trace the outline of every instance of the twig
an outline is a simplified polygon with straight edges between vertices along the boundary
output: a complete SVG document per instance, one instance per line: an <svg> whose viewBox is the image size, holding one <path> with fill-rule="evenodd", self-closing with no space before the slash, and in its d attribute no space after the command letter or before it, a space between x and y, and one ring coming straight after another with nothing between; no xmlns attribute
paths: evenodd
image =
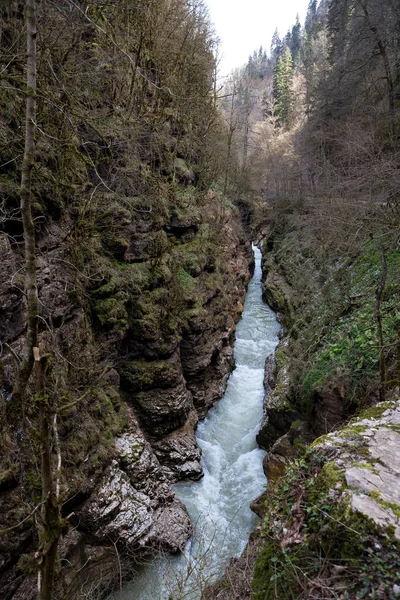
<svg viewBox="0 0 400 600"><path fill-rule="evenodd" d="M35 514L38 509L43 505L45 501L43 501L38 504L30 514L17 524L8 528L0 530L0 536L5 535L18 528Z"/></svg>

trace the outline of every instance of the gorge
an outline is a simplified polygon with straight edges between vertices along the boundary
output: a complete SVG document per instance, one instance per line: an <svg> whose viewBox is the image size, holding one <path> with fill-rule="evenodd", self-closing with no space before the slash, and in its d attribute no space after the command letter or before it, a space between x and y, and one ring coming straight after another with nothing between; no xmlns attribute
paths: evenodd
<svg viewBox="0 0 400 600"><path fill-rule="evenodd" d="M250 512L250 503L264 490L266 480L261 466L264 453L256 446L256 434L260 428L263 412L264 386L263 388L265 358L273 352L278 340L277 335L279 328L272 311L263 303L261 289L261 252L255 246L255 270L247 292L242 317L237 327L234 349L235 369L230 376L224 396L197 427L196 438L201 449L204 477L197 483L176 484L174 489L179 499L183 501L195 526L194 533L186 548L183 556L158 559L155 564L142 569L131 584L127 585L122 595L123 600L151 600L155 598L185 598L199 600L206 587L221 576L231 557L239 555L245 547L249 535L255 524L255 515Z"/></svg>
<svg viewBox="0 0 400 600"><path fill-rule="evenodd" d="M203 0L25 0L0 1L0 598L7 600L102 600L112 594L138 595L132 584L137 567L155 558L184 564L205 530L196 516L205 507L222 531L205 532L222 547L221 564L206 540L195 598L205 600L359 600L392 600L400 596L400 467L399 463L400 317L400 4L391 0L310 0L304 25L298 19L284 37L275 32L269 52L260 47L218 87L218 42ZM262 290L258 249L255 276L251 239L261 249ZM245 543L254 521L248 503L261 519ZM277 315L282 330L273 356L278 326L268 304ZM236 531L234 516L241 510L242 531ZM169 590L146 591L162 598ZM217 576L207 570L208 554ZM172 590L173 597L192 593Z"/></svg>

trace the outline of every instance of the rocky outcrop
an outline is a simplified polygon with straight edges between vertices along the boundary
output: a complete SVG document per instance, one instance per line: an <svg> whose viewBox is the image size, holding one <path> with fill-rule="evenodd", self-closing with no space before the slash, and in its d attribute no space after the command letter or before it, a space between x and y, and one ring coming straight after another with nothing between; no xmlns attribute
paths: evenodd
<svg viewBox="0 0 400 600"><path fill-rule="evenodd" d="M287 331L293 322L294 318L292 299L292 292L291 287L281 270L279 265L275 261L273 253L270 250L265 240L262 246L263 250L262 259L262 292L264 301L274 310L277 312L278 319Z"/></svg>
<svg viewBox="0 0 400 600"><path fill-rule="evenodd" d="M352 421L350 425L316 440L314 447L335 463L344 476L347 499L353 510L364 515L382 529L391 531L395 539L400 540L400 456L398 451L400 440L400 404L398 400L376 405Z"/></svg>
<svg viewBox="0 0 400 600"><path fill-rule="evenodd" d="M399 591L397 570L400 535L400 463L398 455L400 413L397 389L395 400L375 405L345 426L314 441L299 461L291 464L283 476L270 491L265 506L267 516L264 533L268 539L258 556L252 583L252 598L263 599L273 593L276 599L302 593L317 595L329 585L329 597L375 597L388 598L397 597ZM275 570L281 574L275 585L272 575ZM294 570L299 576L291 580L290 575ZM292 558L285 564L285 559L289 554Z"/></svg>
<svg viewBox="0 0 400 600"><path fill-rule="evenodd" d="M79 513L79 524L80 530L88 534L92 543L100 545L107 545L110 541L118 544L120 548L133 552L139 548L143 548L146 552L162 549L167 551L176 552L183 549L192 529L190 519L185 508L181 502L175 498L173 492L167 484L163 485L162 479L158 481L157 490L149 495L137 489L132 483L128 475L118 467L118 463L114 461L108 468L99 485Z"/></svg>
<svg viewBox="0 0 400 600"><path fill-rule="evenodd" d="M189 479L194 480L200 479L203 475L202 468L200 461L201 455L201 451L197 444L194 431L198 416L195 410L193 411L183 427L171 433L160 440L152 440L152 447L155 454L164 467L164 470L168 472L169 476L172 481Z"/></svg>
<svg viewBox="0 0 400 600"><path fill-rule="evenodd" d="M293 428L300 428L304 443L301 459L294 462L292 451L287 443L291 434L283 437L273 447L275 458L281 455L283 471L278 467L278 478L270 480L269 490L252 506L265 522L254 530L245 551L239 559L233 559L227 569L225 578L205 591L204 597L208 600L225 599L256 599L297 597L301 594L316 597L353 599L363 597L396 598L399 594L397 567L400 536L400 465L398 449L400 441L400 406L397 390L393 395L395 399L374 406L364 411L347 425L317 439L311 445L304 423Z"/></svg>
<svg viewBox="0 0 400 600"><path fill-rule="evenodd" d="M299 298L299 292L295 266L291 264L290 257L275 248L274 232L269 228L263 241L262 250L263 297L277 312L282 326L281 339L274 356L268 357L266 363L264 385L265 389L263 421L257 439L260 446L272 453L272 446L290 431L292 424L298 421L307 422L315 437L326 433L346 420L355 411L350 401L346 400L350 386L348 377L340 373L326 377L320 387L313 387L305 393L301 388L302 366L297 355L300 349L306 357L310 348L303 349L302 343L296 341L304 335L304 313L306 301L303 297ZM292 258L294 263L302 258L300 249L296 247L301 256Z"/></svg>
<svg viewBox="0 0 400 600"><path fill-rule="evenodd" d="M294 403L292 397L291 385L288 370L288 363L289 359L287 351L288 339L281 339L274 354L267 357L265 365L264 387L265 391L264 402L264 415L260 430L256 438L259 445L268 451L275 442L290 429L292 423L297 420L302 418L302 412Z"/></svg>

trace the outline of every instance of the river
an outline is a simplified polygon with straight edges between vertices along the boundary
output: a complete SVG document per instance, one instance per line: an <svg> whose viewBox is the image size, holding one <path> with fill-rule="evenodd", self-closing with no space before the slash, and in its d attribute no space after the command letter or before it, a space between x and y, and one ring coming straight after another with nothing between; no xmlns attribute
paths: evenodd
<svg viewBox="0 0 400 600"><path fill-rule="evenodd" d="M205 585L221 576L231 557L240 555L258 518L249 510L249 505L264 489L266 482L261 463L266 453L258 448L255 439L262 420L264 363L267 356L274 351L278 341L279 326L274 313L261 299L261 252L254 246L255 260L255 271L247 292L242 318L237 327L235 346L235 369L230 376L224 396L199 424L197 431L197 441L202 450L204 476L199 482L174 485L175 494L185 503L195 527L195 533L181 556L160 557L138 571L135 580L126 585L118 597L122 600L199 600Z"/></svg>

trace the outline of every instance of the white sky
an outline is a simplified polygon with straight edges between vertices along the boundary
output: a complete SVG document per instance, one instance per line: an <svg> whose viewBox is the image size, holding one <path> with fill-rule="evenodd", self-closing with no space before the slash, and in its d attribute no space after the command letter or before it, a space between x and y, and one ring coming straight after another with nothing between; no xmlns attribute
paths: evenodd
<svg viewBox="0 0 400 600"><path fill-rule="evenodd" d="M221 46L220 50L223 55L220 67L220 76L226 75L236 67L240 67L247 62L248 56L258 49L261 45L269 52L271 40L274 31L277 26L281 39L295 22L296 14L299 13L301 22L303 26L309 0L205 0L209 7L210 16L218 36L221 40Z"/></svg>

